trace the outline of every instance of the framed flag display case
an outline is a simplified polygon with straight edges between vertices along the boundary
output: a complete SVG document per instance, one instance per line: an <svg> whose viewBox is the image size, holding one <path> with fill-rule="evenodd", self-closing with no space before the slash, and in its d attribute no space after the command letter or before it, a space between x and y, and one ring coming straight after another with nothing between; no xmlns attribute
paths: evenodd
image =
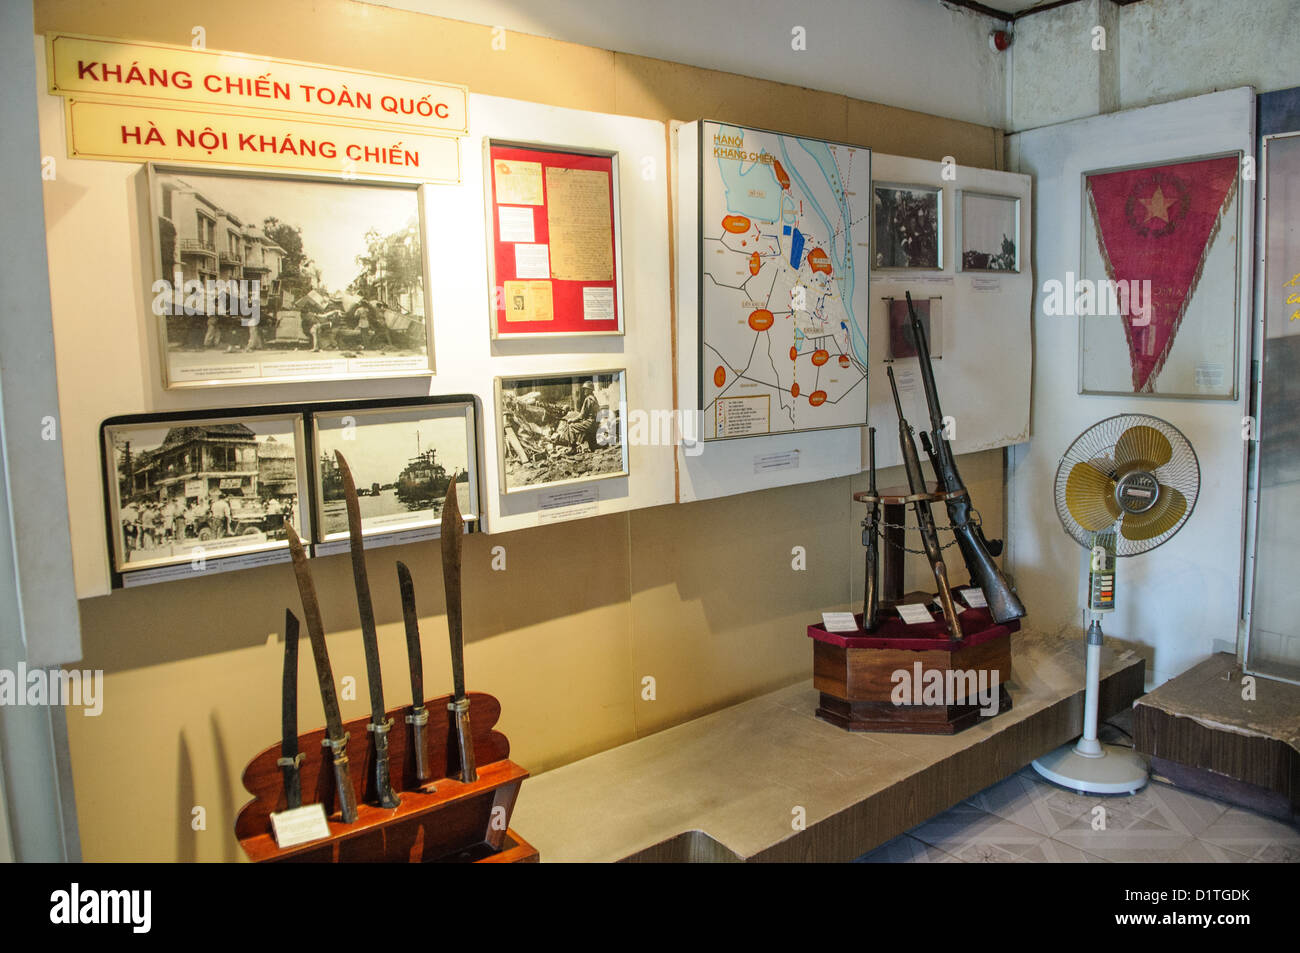
<svg viewBox="0 0 1300 953"><path fill-rule="evenodd" d="M510 143L484 139L485 186L492 335L494 339L604 335L624 334L617 152L573 151L564 148Z"/></svg>
<svg viewBox="0 0 1300 953"><path fill-rule="evenodd" d="M1241 152L1176 161L1086 172L1082 175L1082 232L1079 282L1067 290L1066 311L1080 316L1080 393L1235 400L1238 337L1240 206L1238 195Z"/></svg>

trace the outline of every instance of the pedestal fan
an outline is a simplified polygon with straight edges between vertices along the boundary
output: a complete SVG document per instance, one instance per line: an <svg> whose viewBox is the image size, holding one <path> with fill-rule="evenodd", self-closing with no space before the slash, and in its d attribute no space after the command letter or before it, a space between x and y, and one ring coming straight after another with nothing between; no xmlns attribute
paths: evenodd
<svg viewBox="0 0 1300 953"><path fill-rule="evenodd" d="M1064 746L1032 763L1039 774L1060 785L1083 792L1112 794L1136 792L1147 783L1147 768L1138 753L1118 746L1100 744L1097 737L1099 673L1102 632L1099 616L1114 609L1116 558L1143 554L1168 541L1182 526L1193 510L1199 492L1199 463L1187 438L1169 422L1148 415L1122 414L1099 421L1079 435L1061 458L1055 478L1055 503L1065 532L1091 552L1089 579L1090 623L1087 634L1086 684L1083 734L1076 744Z"/></svg>

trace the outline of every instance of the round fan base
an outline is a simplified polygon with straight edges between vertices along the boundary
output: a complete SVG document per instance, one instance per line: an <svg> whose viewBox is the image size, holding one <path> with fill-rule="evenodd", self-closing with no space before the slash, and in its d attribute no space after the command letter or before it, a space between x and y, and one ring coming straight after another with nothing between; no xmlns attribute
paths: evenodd
<svg viewBox="0 0 1300 953"><path fill-rule="evenodd" d="M1033 762L1034 769L1046 779L1066 788L1083 793L1110 794L1134 794L1148 783L1148 770L1143 758L1129 748L1111 745L1101 745L1102 755L1089 757L1079 754L1075 744L1068 744Z"/></svg>

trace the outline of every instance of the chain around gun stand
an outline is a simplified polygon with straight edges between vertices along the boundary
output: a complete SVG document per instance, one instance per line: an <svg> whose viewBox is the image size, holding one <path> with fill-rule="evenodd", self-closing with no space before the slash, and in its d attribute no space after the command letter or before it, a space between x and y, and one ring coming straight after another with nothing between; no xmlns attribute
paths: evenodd
<svg viewBox="0 0 1300 953"><path fill-rule="evenodd" d="M915 549L902 544L893 543L883 531L885 529L897 529L906 532L910 527L905 523L899 524L880 519L877 523L875 532L885 543L896 549L909 553L923 556L928 555L924 549ZM970 511L972 518L959 526L982 526L982 520L977 510L972 507ZM954 527L950 525L936 526L936 530L950 533L955 531ZM947 543L941 545L940 550L946 550L958 542L955 537ZM867 517L860 522L865 530L871 518Z"/></svg>

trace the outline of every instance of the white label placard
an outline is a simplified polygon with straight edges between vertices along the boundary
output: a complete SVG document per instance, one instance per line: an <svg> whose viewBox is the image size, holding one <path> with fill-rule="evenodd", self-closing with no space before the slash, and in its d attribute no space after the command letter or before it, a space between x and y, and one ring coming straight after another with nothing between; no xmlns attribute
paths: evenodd
<svg viewBox="0 0 1300 953"><path fill-rule="evenodd" d="M962 588L960 593L967 605L973 608L978 608L987 607L987 602L984 594L981 588L976 587Z"/></svg>
<svg viewBox="0 0 1300 953"><path fill-rule="evenodd" d="M529 207L505 206L498 206L498 239L503 242L514 242L533 243L535 239L533 209Z"/></svg>
<svg viewBox="0 0 1300 953"><path fill-rule="evenodd" d="M1225 364L1217 362L1202 362L1195 364L1194 377L1194 382L1198 391L1205 390L1217 391L1223 389L1225 374Z"/></svg>
<svg viewBox="0 0 1300 953"><path fill-rule="evenodd" d="M924 605L916 604L901 604L896 606L899 615L907 624L922 624L933 623L934 619Z"/></svg>
<svg viewBox="0 0 1300 953"><path fill-rule="evenodd" d="M591 321L608 321L615 319L615 303L613 288L589 287L583 287L583 319Z"/></svg>
<svg viewBox="0 0 1300 953"><path fill-rule="evenodd" d="M323 804L314 802L294 809L271 813L270 818L276 843L282 849L331 836Z"/></svg>
<svg viewBox="0 0 1300 953"><path fill-rule="evenodd" d="M539 494L538 523L544 523L597 515L599 497L598 486L567 488L545 492Z"/></svg>
<svg viewBox="0 0 1300 953"><path fill-rule="evenodd" d="M854 614L850 612L822 612L823 628L828 632L858 632L859 628Z"/></svg>
<svg viewBox="0 0 1300 953"><path fill-rule="evenodd" d="M799 450L791 450L782 452L760 455L754 457L753 465L755 474L780 470L797 469L799 465Z"/></svg>
<svg viewBox="0 0 1300 953"><path fill-rule="evenodd" d="M550 279L549 254L549 247L544 244L515 244L516 279Z"/></svg>

